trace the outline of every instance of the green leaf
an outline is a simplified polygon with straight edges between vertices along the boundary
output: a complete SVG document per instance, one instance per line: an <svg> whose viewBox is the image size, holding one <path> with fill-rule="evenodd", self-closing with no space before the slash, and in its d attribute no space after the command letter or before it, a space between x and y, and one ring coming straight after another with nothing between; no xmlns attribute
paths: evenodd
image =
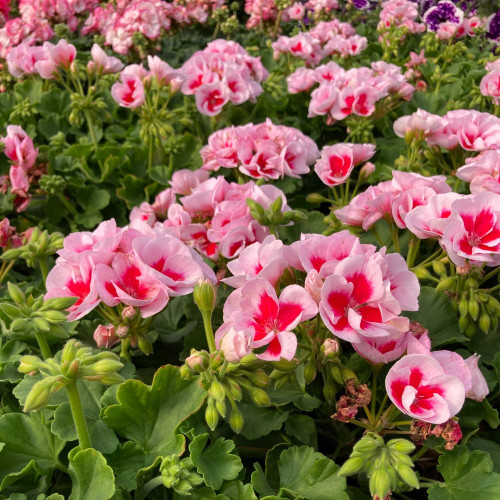
<svg viewBox="0 0 500 500"><path fill-rule="evenodd" d="M224 486L220 492L224 494L232 500L257 500L257 497L251 484L244 484L240 481L233 481Z"/></svg>
<svg viewBox="0 0 500 500"><path fill-rule="evenodd" d="M436 293L432 287L422 286L419 298L419 311L408 313L405 315L412 320L418 322L428 329L433 348L454 342L464 342L468 341L467 337L459 331L457 316L452 307L449 299L443 292Z"/></svg>
<svg viewBox="0 0 500 500"><path fill-rule="evenodd" d="M142 179L140 179L130 174L128 174L120 181L121 187L117 189L117 196L125 201L125 202L130 210L132 207L140 205L141 202L145 201L146 196L145 194L145 190L147 183Z"/></svg>
<svg viewBox="0 0 500 500"><path fill-rule="evenodd" d="M460 425L464 428L472 428L477 426L481 421L485 420L491 428L496 428L500 425L500 421L498 411L491 407L490 403L485 399L481 402L479 402L467 399L462 409L459 414L460 420Z"/></svg>
<svg viewBox="0 0 500 500"><path fill-rule="evenodd" d="M488 453L492 459L493 463L493 472L500 473L500 444L488 439L479 438L475 436L468 441L469 447L473 450L480 450Z"/></svg>
<svg viewBox="0 0 500 500"><path fill-rule="evenodd" d="M303 443L313 447L315 446L317 441L316 430L316 426L313 419L306 415L292 413L289 416L285 423L285 429L287 434L296 438Z"/></svg>
<svg viewBox="0 0 500 500"><path fill-rule="evenodd" d="M69 455L70 460L69 473L72 480L72 491L69 500L107 500L113 496L115 489L113 470L109 466L103 456L97 451L91 448L75 452L78 448L71 451Z"/></svg>
<svg viewBox="0 0 500 500"><path fill-rule="evenodd" d="M254 471L251 476L251 482L253 486L258 493L263 496L274 495L274 491L269 484L260 464L257 461L254 465Z"/></svg>
<svg viewBox="0 0 500 500"><path fill-rule="evenodd" d="M478 450L471 452L464 446L457 446L451 451L445 452L439 459L438 469L446 482L434 484L428 489L429 500L471 500L492 500L500 497L500 474L492 472L493 463L488 453Z"/></svg>
<svg viewBox="0 0 500 500"><path fill-rule="evenodd" d="M206 484L214 489L219 489L224 480L231 480L236 478L239 472L243 467L240 457L231 453L235 446L233 440L226 440L222 437L205 449L209 435L206 433L196 437L189 446L192 462L196 466L198 473L202 475Z"/></svg>
<svg viewBox="0 0 500 500"><path fill-rule="evenodd" d="M76 190L76 198L81 207L87 212L92 213L98 212L109 205L110 199L110 195L108 191L104 189L98 189L94 187L87 187L89 188L80 189Z"/></svg>
<svg viewBox="0 0 500 500"><path fill-rule="evenodd" d="M43 422L41 414L33 413L29 415L17 413L10 413L0 417L0 442L4 443L0 453L0 490L8 483L8 475L16 474L32 464L38 473L47 474L61 465L57 458L66 443L52 434L48 425Z"/></svg>
<svg viewBox="0 0 500 500"><path fill-rule="evenodd" d="M154 458L145 454L142 448L136 443L129 441L119 447L115 452L107 457L108 462L116 474L116 486L130 491L137 488L137 474L141 469L149 467L153 463Z"/></svg>
<svg viewBox="0 0 500 500"><path fill-rule="evenodd" d="M345 491L346 487L346 479L336 475L339 468L335 463L310 447L306 446L299 447L294 446L282 452L278 463L278 467L280 475L280 485L282 489L290 490L299 494L311 500L348 500L349 497Z"/></svg>
<svg viewBox="0 0 500 500"><path fill-rule="evenodd" d="M308 412L320 406L321 401L317 398L307 393L302 389L297 382L292 383L288 383L276 390L271 387L268 392L274 405L281 406L291 402L298 408Z"/></svg>
<svg viewBox="0 0 500 500"><path fill-rule="evenodd" d="M282 412L274 408L257 407L255 405L243 403L239 403L238 406L243 416L244 424L241 434L248 439L252 440L266 435L273 431L280 430L288 416L288 412Z"/></svg>
<svg viewBox="0 0 500 500"><path fill-rule="evenodd" d="M181 454L185 448L185 437L177 434L176 430L180 423L200 408L205 398L206 393L199 385L197 379L185 380L181 378L178 367L167 365L160 368L156 373L151 387L137 380L129 380L120 385L117 394L119 404L110 406L105 410L103 419L105 423L120 435L130 440L140 443L146 453L156 456L165 456L173 454Z"/></svg>
<svg viewBox="0 0 500 500"><path fill-rule="evenodd" d="M54 114L59 116L64 114L71 102L69 93L67 91L57 88L42 93L40 101L37 107L40 114L46 116L50 114Z"/></svg>

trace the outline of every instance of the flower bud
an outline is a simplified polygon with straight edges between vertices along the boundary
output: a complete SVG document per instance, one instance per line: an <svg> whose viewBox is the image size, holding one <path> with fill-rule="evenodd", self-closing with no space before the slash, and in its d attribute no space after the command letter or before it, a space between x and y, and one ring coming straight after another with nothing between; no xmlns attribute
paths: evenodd
<svg viewBox="0 0 500 500"><path fill-rule="evenodd" d="M458 309L460 316L467 316L468 314L468 303L467 299L465 295L463 295L458 304Z"/></svg>
<svg viewBox="0 0 500 500"><path fill-rule="evenodd" d="M207 424L212 431L216 429L219 418L219 414L215 406L213 398L209 397L207 401L207 407L205 413L205 419Z"/></svg>
<svg viewBox="0 0 500 500"><path fill-rule="evenodd" d="M335 339L326 339L322 345L320 349L326 360L327 359L333 359L338 356L340 350L340 346L339 342Z"/></svg>
<svg viewBox="0 0 500 500"><path fill-rule="evenodd" d="M421 280L432 278L432 276L430 272L425 268L421 267L417 267L417 268L413 270L414 273L420 281Z"/></svg>
<svg viewBox="0 0 500 500"><path fill-rule="evenodd" d="M46 332L50 331L50 324L43 318L39 317L35 317L32 322L34 330L42 332Z"/></svg>
<svg viewBox="0 0 500 500"><path fill-rule="evenodd" d="M180 367L180 374L183 379L188 380L192 378L193 376L193 374L189 367L185 364Z"/></svg>
<svg viewBox="0 0 500 500"><path fill-rule="evenodd" d="M108 348L116 344L120 340L117 335L115 329L113 325L110 324L106 326L102 325L98 325L94 332L93 337L97 345L97 347L101 348L103 347Z"/></svg>
<svg viewBox="0 0 500 500"><path fill-rule="evenodd" d="M215 402L215 406L220 416L223 418L226 416L226 404L225 400L220 401L216 400Z"/></svg>
<svg viewBox="0 0 500 500"><path fill-rule="evenodd" d="M325 201L329 201L328 199L318 193L311 193L307 195L306 200L307 203L316 204L318 204Z"/></svg>
<svg viewBox="0 0 500 500"><path fill-rule="evenodd" d="M342 385L344 385L344 378L343 380L341 369L339 364L335 363L333 363L330 367L330 373L334 381Z"/></svg>
<svg viewBox="0 0 500 500"><path fill-rule="evenodd" d="M391 488L391 484L390 477L388 471L384 468L380 468L375 470L371 476L369 481L370 489L370 493L373 495L377 494L381 499L385 498Z"/></svg>
<svg viewBox="0 0 500 500"><path fill-rule="evenodd" d="M448 275L447 274L446 268L442 262L438 261L433 261L432 264L433 271L438 275L443 277Z"/></svg>
<svg viewBox="0 0 500 500"><path fill-rule="evenodd" d="M128 325L121 324L117 327L116 331L116 334L119 339L123 339L124 338L128 335L129 330L129 326Z"/></svg>
<svg viewBox="0 0 500 500"><path fill-rule="evenodd" d="M53 384L55 380L54 377L48 377L36 383L31 389L26 399L24 406L23 411L26 412L39 409L45 406L50 400L51 392Z"/></svg>
<svg viewBox="0 0 500 500"><path fill-rule="evenodd" d="M19 318L11 322L10 328L13 332L17 333L18 332L22 332L27 329L28 325L27 319L23 319ZM30 328L28 328L29 332Z"/></svg>
<svg viewBox="0 0 500 500"><path fill-rule="evenodd" d="M281 196L278 196L273 202L270 206L270 210L275 213L281 213L282 205L283 205L283 201Z"/></svg>
<svg viewBox="0 0 500 500"><path fill-rule="evenodd" d="M275 369L280 371L281 372L294 372L298 365L296 360L291 360L289 361L283 358L278 361L275 361L271 362L271 366Z"/></svg>
<svg viewBox="0 0 500 500"><path fill-rule="evenodd" d="M479 317L479 321L478 323L481 330L486 334L489 332L491 324L491 320L490 315L486 312Z"/></svg>
<svg viewBox="0 0 500 500"><path fill-rule="evenodd" d="M326 400L328 401L332 401L335 399L336 393L336 388L334 384L329 380L324 386L323 389L323 394Z"/></svg>
<svg viewBox="0 0 500 500"><path fill-rule="evenodd" d="M108 359L96 362L88 367L94 374L99 375L109 375L118 371L123 367L123 363L120 362L117 356L115 360Z"/></svg>
<svg viewBox="0 0 500 500"><path fill-rule="evenodd" d="M185 362L190 369L198 372L202 372L208 369L209 365L209 359L207 351L198 351L192 350L190 357L186 358Z"/></svg>
<svg viewBox="0 0 500 500"><path fill-rule="evenodd" d="M215 306L215 289L214 285L207 278L205 281L200 280L193 290L193 294L194 300L199 309L203 313L207 313L211 314Z"/></svg>
<svg viewBox="0 0 500 500"><path fill-rule="evenodd" d="M468 316L460 316L458 323L460 331L463 333L467 328L468 324L469 326L469 321Z"/></svg>
<svg viewBox="0 0 500 500"><path fill-rule="evenodd" d="M20 287L10 282L6 285L8 285L8 292L10 296L15 303L20 304L25 303L25 296ZM5 259L5 252L2 257Z"/></svg>
<svg viewBox="0 0 500 500"><path fill-rule="evenodd" d="M454 277L449 277L441 280L439 284L436 287L436 291L444 291L448 290L454 286L456 282L456 276Z"/></svg>
<svg viewBox="0 0 500 500"><path fill-rule="evenodd" d="M240 386L237 382L230 378L227 378L226 380L228 384L229 391L231 395L231 396L234 400L239 401L242 399L242 391Z"/></svg>
<svg viewBox="0 0 500 500"><path fill-rule="evenodd" d="M340 368L343 380L346 381L351 379L355 379L355 381L357 381L357 377L355 373L349 368L343 365L340 365Z"/></svg>
<svg viewBox="0 0 500 500"><path fill-rule="evenodd" d="M479 313L479 304L478 302L472 293L471 294L471 295L468 302L468 311L472 319L475 321L478 319Z"/></svg>
<svg viewBox="0 0 500 500"><path fill-rule="evenodd" d="M16 318L20 318L23 316L21 311L20 311L19 307L7 302L3 302L5 303L0 304L0 310L7 316L12 319Z"/></svg>
<svg viewBox="0 0 500 500"><path fill-rule="evenodd" d="M125 319L130 319L134 317L136 315L137 311L133 306L128 306L124 308L122 312L122 317Z"/></svg>
<svg viewBox="0 0 500 500"><path fill-rule="evenodd" d="M210 394L215 401L224 401L226 395L224 387L221 383L216 377L212 382L209 391Z"/></svg>
<svg viewBox="0 0 500 500"><path fill-rule="evenodd" d="M47 299L42 305L39 310L41 311L50 310L57 310L61 311L65 310L73 305L78 299L78 297L59 297L55 298Z"/></svg>
<svg viewBox="0 0 500 500"><path fill-rule="evenodd" d="M415 473L412 468L405 464L397 463L393 465L397 473L404 483L405 483L413 488L419 488L419 482L417 477Z"/></svg>
<svg viewBox="0 0 500 500"><path fill-rule="evenodd" d="M233 407L229 420L229 424L231 428L235 433L239 434L241 431L243 427L244 423L243 417L240 411L235 407L234 409Z"/></svg>
<svg viewBox="0 0 500 500"><path fill-rule="evenodd" d="M315 364L314 359L311 359L306 365L304 369L304 376L305 380L308 384L313 382L316 376L316 368Z"/></svg>
<svg viewBox="0 0 500 500"><path fill-rule="evenodd" d="M144 354L149 355L153 353L153 345L146 337L142 336L138 339L138 346L139 348Z"/></svg>
<svg viewBox="0 0 500 500"><path fill-rule="evenodd" d="M359 456L357 457L349 458L343 465L340 469L337 474L340 476L347 476L355 474L362 471L366 469L368 465L369 457L363 456Z"/></svg>
<svg viewBox="0 0 500 500"><path fill-rule="evenodd" d="M267 373L260 369L254 372L250 372L248 375L248 378L252 383L258 387L264 388L268 386L271 380L268 374Z"/></svg>
<svg viewBox="0 0 500 500"><path fill-rule="evenodd" d="M261 406L269 406L271 403L270 397L265 390L255 387L253 387L249 392L252 399L256 405Z"/></svg>
<svg viewBox="0 0 500 500"><path fill-rule="evenodd" d="M406 454L406 455L410 453L415 450L415 446L413 443L406 439L392 439L387 443L387 447L389 448L393 448L400 453Z"/></svg>
<svg viewBox="0 0 500 500"><path fill-rule="evenodd" d="M67 319L65 314L63 312L56 310L49 310L39 313L46 321L52 324L58 324L66 322Z"/></svg>
<svg viewBox="0 0 500 500"><path fill-rule="evenodd" d="M114 374L107 375L100 377L99 378L99 382L102 384L110 386L113 385L122 383L125 379L122 376L117 373L112 373Z"/></svg>
<svg viewBox="0 0 500 500"><path fill-rule="evenodd" d="M361 169L359 175L359 177L361 181L365 181L369 177L375 172L375 166L372 162L367 162Z"/></svg>
<svg viewBox="0 0 500 500"><path fill-rule="evenodd" d="M19 368L18 366L18 371L25 374L31 373L37 371L42 367L44 363L36 356L30 355L26 355L21 358Z"/></svg>

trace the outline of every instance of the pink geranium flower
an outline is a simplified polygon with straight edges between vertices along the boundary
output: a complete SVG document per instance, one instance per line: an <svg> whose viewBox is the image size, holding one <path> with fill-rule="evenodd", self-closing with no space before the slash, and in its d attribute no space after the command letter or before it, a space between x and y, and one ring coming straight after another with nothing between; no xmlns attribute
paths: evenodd
<svg viewBox="0 0 500 500"><path fill-rule="evenodd" d="M143 83L139 77L130 73L122 72L120 76L120 82L117 82L112 86L111 91L113 98L120 106L134 109L141 106L145 100L145 92Z"/></svg>
<svg viewBox="0 0 500 500"><path fill-rule="evenodd" d="M441 424L458 413L464 404L465 396L464 386L460 379L452 375L447 375L440 363L431 356L423 354L410 354L397 361L390 370L386 378L386 390L391 400L400 411L414 418L434 424Z"/></svg>

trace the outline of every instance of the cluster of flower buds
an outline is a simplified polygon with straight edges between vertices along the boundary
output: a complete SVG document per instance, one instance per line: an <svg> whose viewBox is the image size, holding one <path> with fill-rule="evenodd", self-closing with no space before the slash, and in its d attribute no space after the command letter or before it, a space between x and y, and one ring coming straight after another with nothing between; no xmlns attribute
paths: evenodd
<svg viewBox="0 0 500 500"><path fill-rule="evenodd" d="M500 302L493 295L477 290L474 286L478 281L472 277L466 280L465 287L467 288L462 293L458 301L454 303L459 313L459 327L461 332L465 333L468 337L472 337L476 331L476 324L486 334L496 332L498 327L500 312Z"/></svg>
<svg viewBox="0 0 500 500"><path fill-rule="evenodd" d="M48 256L53 254L63 247L64 236L60 233L53 233L49 234L47 230L41 231L39 228L35 227L24 245L10 249L4 252L1 257L4 260L24 259L29 267L34 267Z"/></svg>
<svg viewBox="0 0 500 500"><path fill-rule="evenodd" d="M42 361L39 357L31 355L22 356L19 371L25 374L35 374L40 373L45 377L33 385L26 399L24 410L26 412L42 408L49 403L51 395L75 381L79 379L91 381L98 381L103 384L110 385L121 383L124 379L117 373L123 366L117 355L108 351L94 354L90 347L83 347L81 343L72 338L67 342L62 351L60 361L54 358L50 358Z"/></svg>
<svg viewBox="0 0 500 500"><path fill-rule="evenodd" d="M35 299L32 295L26 296L24 292L16 285L12 283L8 283L8 293L13 303L9 302L4 302L0 303L0 309L5 316L10 320L10 324L5 326L2 332L6 335L28 335L40 332L43 334L49 333L54 336L61 337L67 337L67 332L60 326L67 321L65 310L75 302L75 298L71 297L66 297L50 299L44 301L42 296Z"/></svg>
<svg viewBox="0 0 500 500"><path fill-rule="evenodd" d="M271 379L263 369L264 363L256 358L254 354L246 356L236 363L227 362L221 352L208 353L207 351L200 351L192 350L190 355L181 369L181 374L184 378L188 379L196 375L200 376L201 385L208 393L205 417L207 424L213 431L216 427L220 417L225 418L227 413L226 399L228 400L231 408L228 421L234 432L239 433L244 425L243 417L235 402L241 400L245 391L257 406L270 406L270 397L264 389L270 384Z"/></svg>
<svg viewBox="0 0 500 500"><path fill-rule="evenodd" d="M192 492L193 488L202 484L204 479L194 471L194 466L192 462L191 457L187 457L181 460L176 454L163 458L160 467L160 471L164 486L173 490L180 495L187 496Z"/></svg>
<svg viewBox="0 0 500 500"><path fill-rule="evenodd" d="M355 445L349 459L344 464L339 471L339 475L347 476L365 471L369 479L370 492L376 498L384 499L392 492L400 490L404 491L405 485L415 488L419 488L419 481L413 469L414 465L409 455L415 448L414 444L405 439L393 439L385 443L381 436L373 433L368 433L359 441Z"/></svg>
<svg viewBox="0 0 500 500"><path fill-rule="evenodd" d="M297 210L282 211L282 198L278 197L270 206L269 209L265 209L261 204L249 198L247 200L247 204L250 210L252 217L260 224L265 227L269 227L273 231L277 226L288 225L292 222L300 223L308 219L304 212Z"/></svg>

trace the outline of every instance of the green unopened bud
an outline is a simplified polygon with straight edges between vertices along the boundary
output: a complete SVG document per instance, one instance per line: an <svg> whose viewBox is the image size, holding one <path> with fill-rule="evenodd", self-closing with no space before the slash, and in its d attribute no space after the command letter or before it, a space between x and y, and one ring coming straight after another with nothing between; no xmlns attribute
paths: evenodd
<svg viewBox="0 0 500 500"><path fill-rule="evenodd" d="M340 469L337 474L340 476L347 476L352 475L367 469L369 462L365 456L359 456L357 457L349 458L343 465Z"/></svg>
<svg viewBox="0 0 500 500"><path fill-rule="evenodd" d="M207 279L199 282L194 288L193 293L194 300L199 309L203 313L207 313L211 314L214 309L215 305L215 297L216 297L214 285L210 282L211 281Z"/></svg>
<svg viewBox="0 0 500 500"><path fill-rule="evenodd" d="M215 400L215 406L219 414L222 418L225 418L226 414L226 402L225 400L219 401L220 400Z"/></svg>
<svg viewBox="0 0 500 500"><path fill-rule="evenodd" d="M36 356L30 355L26 355L21 358L19 368L18 366L18 371L25 374L31 373L37 371L43 367L43 361Z"/></svg>
<svg viewBox="0 0 500 500"><path fill-rule="evenodd" d="M10 249L3 252L1 256L1 259L6 261L10 261L18 259L21 255L23 251L20 247L15 249Z"/></svg>
<svg viewBox="0 0 500 500"><path fill-rule="evenodd" d="M193 373L189 367L185 364L180 367L180 374L183 379L188 380L192 378L193 377Z"/></svg>
<svg viewBox="0 0 500 500"><path fill-rule="evenodd" d="M212 383L210 387L209 392L212 397L215 401L224 401L226 394L224 387L219 380L215 378Z"/></svg>
<svg viewBox="0 0 500 500"><path fill-rule="evenodd" d="M78 299L78 297L58 297L56 298L47 299L40 308L39 311L52 310L57 310L62 311L67 309L75 303Z"/></svg>
<svg viewBox="0 0 500 500"><path fill-rule="evenodd" d="M385 468L381 468L374 471L370 478L369 484L370 486L370 493L373 495L377 494L381 499L385 498L389 492L391 488L391 483L389 474Z"/></svg>
<svg viewBox="0 0 500 500"><path fill-rule="evenodd" d="M10 282L8 284L8 292L13 301L18 304L23 304L26 300L25 295L19 286L16 285ZM5 260L5 252L3 256Z"/></svg>
<svg viewBox="0 0 500 500"><path fill-rule="evenodd" d="M35 317L32 322L33 326L33 328L37 331L43 332L47 332L50 331L50 324L43 318L39 317Z"/></svg>
<svg viewBox="0 0 500 500"><path fill-rule="evenodd" d="M479 286L479 282L476 278L470 277L466 280L465 285L465 287L469 289L474 289L478 287Z"/></svg>
<svg viewBox="0 0 500 500"><path fill-rule="evenodd" d="M235 433L239 434L241 431L243 427L244 423L243 417L240 411L235 407L234 409L233 407L229 420L229 424L231 428Z"/></svg>
<svg viewBox="0 0 500 500"><path fill-rule="evenodd" d="M240 365L244 367L250 367L256 364L260 364L260 362L256 355L254 353L250 353L242 358L239 362Z"/></svg>
<svg viewBox="0 0 500 500"><path fill-rule="evenodd" d="M426 268L422 267L417 267L417 268L413 270L414 274L416 275L418 279L423 280L432 278L432 276L431 274Z"/></svg>
<svg viewBox="0 0 500 500"><path fill-rule="evenodd" d="M268 386L270 384L271 380L268 374L262 370L259 369L258 371L252 372L248 374L248 377L251 382L258 387L264 388Z"/></svg>
<svg viewBox="0 0 500 500"><path fill-rule="evenodd" d="M306 202L313 204L318 204L325 201L328 201L328 199L318 193L309 193L306 198Z"/></svg>
<svg viewBox="0 0 500 500"><path fill-rule="evenodd" d="M479 321L478 323L481 330L486 334L489 332L491 324L491 319L489 314L485 312L479 317Z"/></svg>
<svg viewBox="0 0 500 500"><path fill-rule="evenodd" d="M413 443L406 439L392 439L387 443L387 447L389 448L393 448L394 449L400 453L407 454L411 453L415 449L415 445Z"/></svg>
<svg viewBox="0 0 500 500"><path fill-rule="evenodd" d="M439 275L439 276L443 276L443 277L447 275L446 267L445 266L442 262L438 261L433 261L432 263L432 267L435 273Z"/></svg>
<svg viewBox="0 0 500 500"><path fill-rule="evenodd" d="M29 325L27 321L27 320L19 318L13 321L10 326L10 329L15 333L23 332L27 333L31 329L27 327Z"/></svg>
<svg viewBox="0 0 500 500"><path fill-rule="evenodd" d="M207 424L212 431L217 427L219 416L218 412L215 406L213 398L209 397L207 401L207 407L205 413L205 419Z"/></svg>
<svg viewBox="0 0 500 500"><path fill-rule="evenodd" d="M149 355L153 353L153 346L151 342L146 337L142 336L138 338L138 346L141 351L142 352L146 355Z"/></svg>
<svg viewBox="0 0 500 500"><path fill-rule="evenodd" d="M5 302L0 304L0 310L6 315L12 319L24 317L19 307L7 302Z"/></svg>
<svg viewBox="0 0 500 500"><path fill-rule="evenodd" d="M314 360L310 360L306 365L304 369L304 376L306 383L310 384L309 383L313 382L316 376L316 368Z"/></svg>
<svg viewBox="0 0 500 500"><path fill-rule="evenodd" d="M100 377L99 380L100 383L106 385L110 386L112 385L119 384L125 381L125 380L122 376L117 373L113 373L113 374Z"/></svg>
<svg viewBox="0 0 500 500"><path fill-rule="evenodd" d="M304 212L297 210L293 210L291 220L294 222L299 223L307 221L308 217L307 216Z"/></svg>
<svg viewBox="0 0 500 500"><path fill-rule="evenodd" d="M330 367L330 373L334 381L342 385L344 385L344 380L342 376L342 372L339 364L335 363L332 363Z"/></svg>
<svg viewBox="0 0 500 500"><path fill-rule="evenodd" d="M48 311L39 312L36 314L40 314L45 320L51 324L58 324L63 323L67 320L66 316L63 312L56 310L46 310Z"/></svg>
<svg viewBox="0 0 500 500"><path fill-rule="evenodd" d="M270 208L271 211L275 213L281 213L281 209L283 204L283 201L281 196L278 196L271 205Z"/></svg>
<svg viewBox="0 0 500 500"><path fill-rule="evenodd" d="M27 412L39 409L47 405L50 400L53 385L55 381L53 377L48 377L36 383L31 389L26 399L23 410L25 412Z"/></svg>
<svg viewBox="0 0 500 500"><path fill-rule="evenodd" d="M349 368L343 365L340 365L340 367L342 375L343 380L346 381L351 379L355 379L357 382L357 377L355 373Z"/></svg>
<svg viewBox="0 0 500 500"><path fill-rule="evenodd" d="M226 377L226 380L228 384L226 387L228 388L232 398L236 400L236 401L240 401L242 398L242 391L240 386L237 382L232 379L227 379Z"/></svg>
<svg viewBox="0 0 500 500"><path fill-rule="evenodd" d="M123 367L123 363L120 362L117 356L115 360L110 359L99 361L89 366L88 369L92 370L96 375L109 375L118 371Z"/></svg>
<svg viewBox="0 0 500 500"><path fill-rule="evenodd" d="M455 284L457 279L456 276L454 277L449 277L441 280L439 284L436 287L436 291L446 291L453 287Z"/></svg>
<svg viewBox="0 0 500 500"><path fill-rule="evenodd" d="M268 406L272 403L271 402L270 398L266 391L262 389L254 387L249 392L252 399L256 405L261 406Z"/></svg>
<svg viewBox="0 0 500 500"><path fill-rule="evenodd" d="M397 473L404 483L405 483L413 488L419 488L419 482L417 477L415 473L412 468L404 464L398 463L394 465L394 467Z"/></svg>
<svg viewBox="0 0 500 500"><path fill-rule="evenodd" d="M77 341L73 339L70 339L65 345L62 351L61 356L61 362L69 362L73 361L76 357L77 355L77 351L81 344Z"/></svg>
<svg viewBox="0 0 500 500"><path fill-rule="evenodd" d="M469 326L469 321L468 316L460 316L458 323L460 331L463 333L467 328L468 324Z"/></svg>
<svg viewBox="0 0 500 500"><path fill-rule="evenodd" d="M475 297L471 293L471 296L468 302L468 311L472 319L475 321L478 319L480 310L478 301L477 301Z"/></svg>
<svg viewBox="0 0 500 500"><path fill-rule="evenodd" d="M377 449L384 445L383 437L382 439L379 435L372 434L374 433L369 433L356 443L353 448L354 451L361 454L371 454L375 453Z"/></svg>
<svg viewBox="0 0 500 500"><path fill-rule="evenodd" d="M458 309L460 316L467 316L468 314L468 301L465 294L464 294L460 300L458 304Z"/></svg>

